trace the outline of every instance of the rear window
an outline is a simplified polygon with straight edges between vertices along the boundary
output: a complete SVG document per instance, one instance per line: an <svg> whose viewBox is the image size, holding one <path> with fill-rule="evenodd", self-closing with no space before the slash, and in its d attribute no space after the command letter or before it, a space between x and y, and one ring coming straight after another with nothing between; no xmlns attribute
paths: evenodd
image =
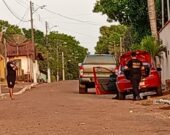
<svg viewBox="0 0 170 135"><path fill-rule="evenodd" d="M116 64L116 62L113 56L111 55L91 55L87 56L84 62L86 64Z"/></svg>

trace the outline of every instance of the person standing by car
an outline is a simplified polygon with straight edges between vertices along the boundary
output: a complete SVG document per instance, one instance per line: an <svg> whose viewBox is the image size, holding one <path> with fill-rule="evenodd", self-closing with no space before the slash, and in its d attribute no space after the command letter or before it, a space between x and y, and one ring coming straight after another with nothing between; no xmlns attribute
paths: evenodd
<svg viewBox="0 0 170 135"><path fill-rule="evenodd" d="M14 61L10 58L9 57L9 61L7 63L7 82L9 90L9 93L11 100L14 100L13 93L13 89L15 84L16 78L16 73L17 67Z"/></svg>
<svg viewBox="0 0 170 135"><path fill-rule="evenodd" d="M142 62L136 58L136 52L132 52L131 55L131 57L132 59L128 61L127 66L125 66L125 69L129 70L129 78L131 82L133 91L133 96L134 100L140 100L141 98L139 94L139 84L141 80L142 70L143 69Z"/></svg>

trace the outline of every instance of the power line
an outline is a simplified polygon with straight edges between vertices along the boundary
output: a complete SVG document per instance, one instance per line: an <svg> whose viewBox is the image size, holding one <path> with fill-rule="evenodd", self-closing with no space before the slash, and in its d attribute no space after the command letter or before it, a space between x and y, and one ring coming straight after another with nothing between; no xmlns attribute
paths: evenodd
<svg viewBox="0 0 170 135"><path fill-rule="evenodd" d="M90 24L88 25L100 26L100 24L97 24L97 23L85 20L81 20L76 18L69 17L60 13L58 13L54 11L47 9L49 8L43 8L50 13L54 14L66 19L78 22L83 23ZM40 5L33 3L37 6L41 6ZM28 1L30 0L26 0Z"/></svg>
<svg viewBox="0 0 170 135"><path fill-rule="evenodd" d="M78 22L85 23L91 25L96 25L100 26L100 25L93 22L91 22L86 20L82 20L70 17L67 16L60 13L55 12L46 8L43 8L50 13L54 14L66 19ZM36 6L40 6L41 5L35 4Z"/></svg>
<svg viewBox="0 0 170 135"><path fill-rule="evenodd" d="M16 2L17 3L22 6L22 7L27 8L25 5L26 3L23 3L22 1L22 3L17 0L15 0ZM23 5L23 4L24 4L24 5Z"/></svg>
<svg viewBox="0 0 170 135"><path fill-rule="evenodd" d="M67 19L78 22L84 23L88 24L87 23L91 25L99 25L97 24L89 21L83 20L81 20L73 18L63 15L59 13L57 13L46 8L44 8L45 10L53 14L55 14L66 19Z"/></svg>
<svg viewBox="0 0 170 135"><path fill-rule="evenodd" d="M20 18L13 12L5 1L6 0L2 0L5 5L12 15L19 20L23 22L29 22L31 20L23 20Z"/></svg>
<svg viewBox="0 0 170 135"><path fill-rule="evenodd" d="M22 20L24 19L27 13L28 10L29 12L29 9L25 10L25 12L22 18ZM23 21L20 20L21 21L17 24L19 25L21 25L19 24Z"/></svg>
<svg viewBox="0 0 170 135"><path fill-rule="evenodd" d="M59 13L57 13L46 8L44 8L45 10L51 13L59 16L64 18L78 22L85 23L87 24L89 21L81 20L73 18L63 15ZM25 22L29 22L30 20L25 21L27 20L23 20L24 16L25 18L26 12L25 12L23 17L21 18L20 18L13 13L15 12L13 12L5 1L6 0L2 0L8 9L16 18L20 20L20 22L18 23ZM89 37L93 37L90 35L89 35L78 32L70 30L68 31L71 31L78 34ZM95 25L97 24L90 23L90 25ZM38 6L40 5L34 4L37 6ZM66 28L61 27L64 29ZM43 20L45 20L44 17ZM67 30L69 29L65 29Z"/></svg>

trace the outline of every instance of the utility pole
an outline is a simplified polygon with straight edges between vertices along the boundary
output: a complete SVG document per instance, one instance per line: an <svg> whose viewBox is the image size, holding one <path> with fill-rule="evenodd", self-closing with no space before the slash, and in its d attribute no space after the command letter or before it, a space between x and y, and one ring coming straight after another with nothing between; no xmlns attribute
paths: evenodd
<svg viewBox="0 0 170 135"><path fill-rule="evenodd" d="M57 43L57 83L59 80L59 47Z"/></svg>
<svg viewBox="0 0 170 135"><path fill-rule="evenodd" d="M119 47L120 52L120 56L121 56L123 52L122 49L122 37L120 37L120 49Z"/></svg>
<svg viewBox="0 0 170 135"><path fill-rule="evenodd" d="M65 79L65 73L64 60L64 52L62 50L62 75L64 81Z"/></svg>
<svg viewBox="0 0 170 135"><path fill-rule="evenodd" d="M168 20L170 20L170 1L168 0L167 1L167 8Z"/></svg>
<svg viewBox="0 0 170 135"><path fill-rule="evenodd" d="M50 83L51 83L51 74L49 64L49 58L48 45L48 36L47 38L48 30L48 22L46 20L45 24L46 28L46 40L47 54L47 82Z"/></svg>
<svg viewBox="0 0 170 135"><path fill-rule="evenodd" d="M164 25L164 0L161 0L161 3L162 7L161 5L162 13L162 28Z"/></svg>
<svg viewBox="0 0 170 135"><path fill-rule="evenodd" d="M33 60L34 58L33 64L32 68L33 66L33 82L36 83L37 83L37 79L36 70L37 66L36 53L35 43L34 38L34 34L33 21L33 4L31 0L30 3L30 11L31 25L31 35L32 43L34 47L34 56Z"/></svg>
<svg viewBox="0 0 170 135"><path fill-rule="evenodd" d="M31 24L31 35L32 43L34 46L34 34L33 21L33 4L31 0L30 2L30 10Z"/></svg>

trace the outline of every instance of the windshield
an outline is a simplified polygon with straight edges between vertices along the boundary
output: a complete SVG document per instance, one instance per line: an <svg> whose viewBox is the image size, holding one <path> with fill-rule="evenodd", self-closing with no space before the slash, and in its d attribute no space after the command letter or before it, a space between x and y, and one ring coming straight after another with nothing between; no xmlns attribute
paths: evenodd
<svg viewBox="0 0 170 135"><path fill-rule="evenodd" d="M116 62L113 56L111 55L90 55L88 56L87 56L84 62L86 64L91 64L89 63L98 64L115 64Z"/></svg>

